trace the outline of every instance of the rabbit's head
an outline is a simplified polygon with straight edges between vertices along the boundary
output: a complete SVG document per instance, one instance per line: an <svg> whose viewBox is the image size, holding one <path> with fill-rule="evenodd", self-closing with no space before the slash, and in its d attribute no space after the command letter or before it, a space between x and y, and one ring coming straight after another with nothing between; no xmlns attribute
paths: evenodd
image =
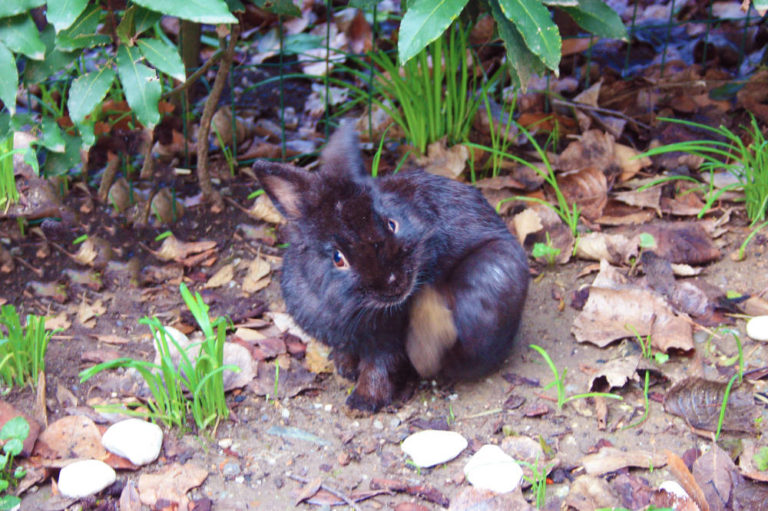
<svg viewBox="0 0 768 511"><path fill-rule="evenodd" d="M330 294L328 303L338 303L341 299L355 301L355 308L370 309L385 309L403 304L412 294L417 284L424 249L421 242L423 236L418 219L409 213L409 207L398 195L382 193L373 178L366 173L353 126L349 123L342 126L332 137L322 154L321 169L317 172L308 172L290 165L262 162L257 162L253 169L266 192L286 219L290 227L289 241L290 246L283 272L291 272L291 279L299 279L315 292Z"/></svg>

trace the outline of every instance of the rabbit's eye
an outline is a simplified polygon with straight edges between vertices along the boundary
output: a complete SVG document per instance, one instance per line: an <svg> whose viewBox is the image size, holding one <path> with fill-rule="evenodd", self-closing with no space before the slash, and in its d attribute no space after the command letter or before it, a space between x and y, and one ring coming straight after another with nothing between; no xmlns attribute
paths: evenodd
<svg viewBox="0 0 768 511"><path fill-rule="evenodd" d="M388 219L387 224L388 227L391 232L396 233L397 233L399 226L398 222L396 220L392 219Z"/></svg>
<svg viewBox="0 0 768 511"><path fill-rule="evenodd" d="M338 250L334 250L332 258L335 267L339 269L343 269L350 268L346 258L342 252Z"/></svg>

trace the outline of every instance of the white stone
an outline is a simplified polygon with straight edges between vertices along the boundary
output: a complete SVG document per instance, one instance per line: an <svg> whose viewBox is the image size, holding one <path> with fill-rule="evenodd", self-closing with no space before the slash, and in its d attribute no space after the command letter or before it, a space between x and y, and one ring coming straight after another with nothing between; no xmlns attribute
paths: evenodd
<svg viewBox="0 0 768 511"><path fill-rule="evenodd" d="M464 469L465 476L472 485L479 489L484 489L500 493L505 493L513 491L520 485L523 475L523 471L517 462L496 445L484 445L470 459Z"/></svg>
<svg viewBox="0 0 768 511"><path fill-rule="evenodd" d="M764 315L762 316L755 316L748 321L746 325L746 333L751 338L758 341L768 341L768 315Z"/></svg>
<svg viewBox="0 0 768 511"><path fill-rule="evenodd" d="M139 419L132 418L117 423L108 428L102 437L102 444L108 451L128 459L135 465L143 465L153 462L159 455L162 445L163 433L160 427L155 424Z"/></svg>
<svg viewBox="0 0 768 511"><path fill-rule="evenodd" d="M67 465L61 469L58 481L58 488L61 494L70 498L81 498L95 494L114 483L116 479L116 473L110 466L103 462L98 460L82 460Z"/></svg>
<svg viewBox="0 0 768 511"><path fill-rule="evenodd" d="M401 445L402 450L411 457L414 464L419 467L429 467L446 462L456 457L467 447L468 443L466 439L458 433L450 431L434 430L424 430L413 434L406 438Z"/></svg>

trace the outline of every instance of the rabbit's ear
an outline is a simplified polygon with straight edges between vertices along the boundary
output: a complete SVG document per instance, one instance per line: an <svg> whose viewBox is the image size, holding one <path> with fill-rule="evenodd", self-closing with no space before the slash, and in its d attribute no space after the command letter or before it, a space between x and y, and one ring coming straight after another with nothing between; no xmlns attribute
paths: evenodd
<svg viewBox="0 0 768 511"><path fill-rule="evenodd" d="M307 191L311 189L310 184L310 177L308 173L291 165L262 161L258 161L253 165L253 170L267 194L280 212L285 216L291 219L301 218L301 204Z"/></svg>
<svg viewBox="0 0 768 511"><path fill-rule="evenodd" d="M357 134L354 121L347 119L342 121L340 126L330 138L321 155L322 170L325 174L340 177L349 177L354 179L366 176L366 172L364 167Z"/></svg>

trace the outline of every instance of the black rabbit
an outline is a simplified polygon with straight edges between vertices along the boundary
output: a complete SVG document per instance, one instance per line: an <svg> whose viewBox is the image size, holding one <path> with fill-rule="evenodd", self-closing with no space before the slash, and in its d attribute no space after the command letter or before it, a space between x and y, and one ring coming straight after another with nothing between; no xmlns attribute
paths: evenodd
<svg viewBox="0 0 768 511"><path fill-rule="evenodd" d="M391 403L408 381L416 377L450 379L478 378L497 368L508 354L519 324L529 281L526 253L479 191L465 184L417 170L374 179L364 169L357 138L351 123L345 123L332 137L322 154L320 172L308 172L286 164L257 162L253 169L270 198L287 219L289 245L284 258L281 283L287 310L304 330L332 348L332 357L340 374L358 383L346 402L352 408L375 411Z"/></svg>

